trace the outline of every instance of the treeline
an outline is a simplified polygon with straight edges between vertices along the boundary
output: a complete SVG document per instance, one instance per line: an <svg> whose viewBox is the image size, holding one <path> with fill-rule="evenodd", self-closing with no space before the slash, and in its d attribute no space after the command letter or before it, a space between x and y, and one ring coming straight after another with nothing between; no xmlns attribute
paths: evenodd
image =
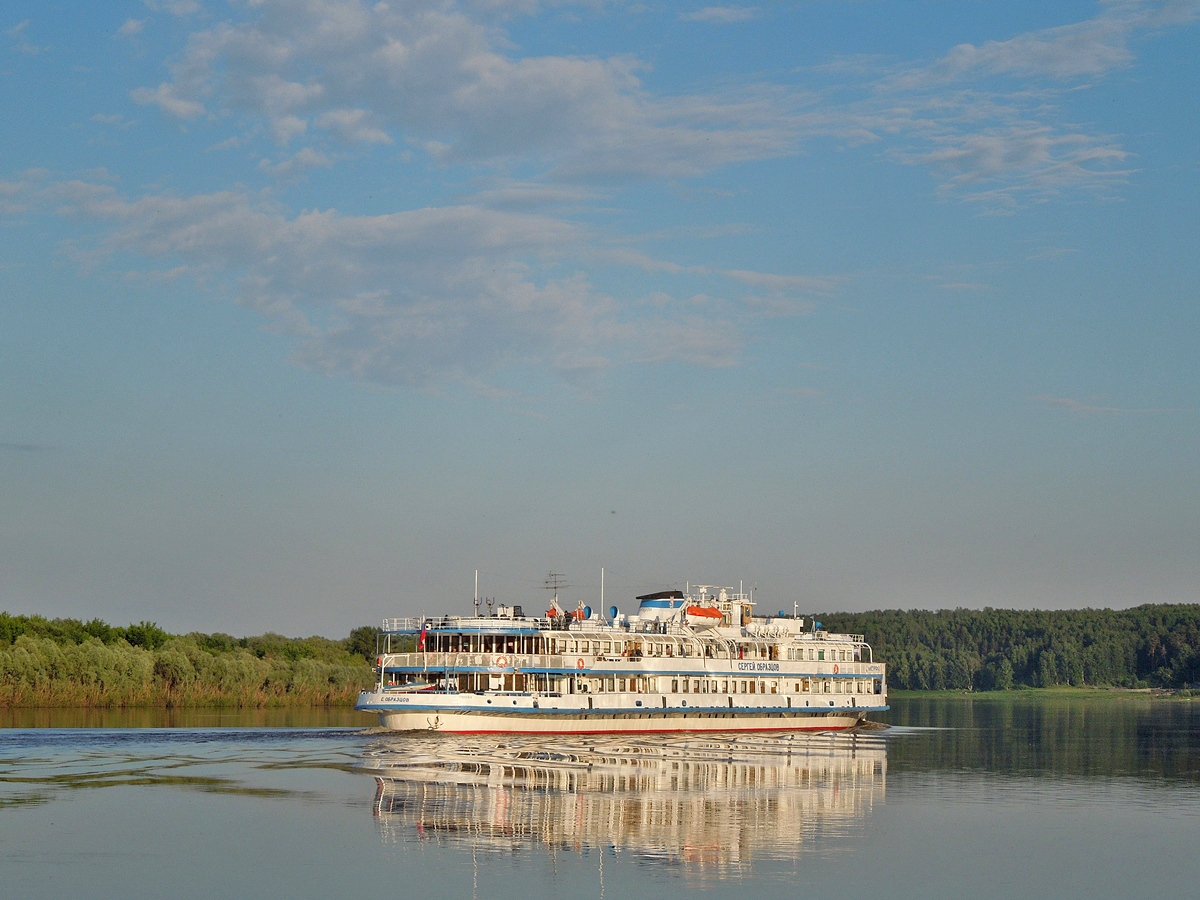
<svg viewBox="0 0 1200 900"><path fill-rule="evenodd" d="M347 639L289 638L272 633L238 639L224 633L172 635L150 621L122 627L112 626L100 620L51 619L0 612L0 707L83 706L230 706L249 707L347 704L372 682L376 628L356 628Z"/></svg>
<svg viewBox="0 0 1200 900"><path fill-rule="evenodd" d="M1093 609L1049 611L1039 610L884 610L859 613L829 613L815 617L826 631L863 634L878 659L887 663L889 686L914 690L1007 690L1016 687L1091 686L1185 688L1200 683L1200 605L1148 605L1126 610Z"/></svg>

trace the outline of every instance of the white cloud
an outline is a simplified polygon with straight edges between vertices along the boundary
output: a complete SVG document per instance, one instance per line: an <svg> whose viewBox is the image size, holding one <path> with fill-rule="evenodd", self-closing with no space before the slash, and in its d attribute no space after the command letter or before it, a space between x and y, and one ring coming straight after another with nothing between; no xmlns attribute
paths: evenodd
<svg viewBox="0 0 1200 900"><path fill-rule="evenodd" d="M770 291L774 293L793 292L805 292L826 294L832 291L839 282L839 279L827 276L780 275L743 270L724 270L723 275L753 287Z"/></svg>
<svg viewBox="0 0 1200 900"><path fill-rule="evenodd" d="M146 20L129 18L116 30L116 36L123 37L129 37L142 33Z"/></svg>
<svg viewBox="0 0 1200 900"><path fill-rule="evenodd" d="M743 22L756 18L759 14L759 8L753 7L709 6L687 13L681 13L680 18L685 21L691 21L724 24Z"/></svg>
<svg viewBox="0 0 1200 900"><path fill-rule="evenodd" d="M641 64L634 59L563 56L518 57L504 53L495 28L470 16L466 8L435 0L373 5L357 0L263 0L252 7L250 20L218 25L193 34L168 83L138 91L135 98L187 119L202 111L235 112L267 119L275 132L306 118L346 141L376 143L398 138L431 148L441 162L476 161L495 163L522 157L571 174L609 173L643 175L695 174L722 163L780 155L795 146L795 124L778 105L755 98L682 97L668 102L646 94L637 76Z"/></svg>
<svg viewBox="0 0 1200 900"><path fill-rule="evenodd" d="M273 163L265 159L260 161L258 168L275 178L289 178L300 174L305 170L317 168L327 168L332 166L334 161L324 154L311 148L306 147L284 160L277 163Z"/></svg>
<svg viewBox="0 0 1200 900"><path fill-rule="evenodd" d="M316 120L316 126L336 133L344 140L351 143L377 143L390 144L393 140L388 134L374 123L372 114L362 109L335 109L321 114Z"/></svg>
<svg viewBox="0 0 1200 900"><path fill-rule="evenodd" d="M1098 415L1117 416L1136 414L1193 413L1195 410L1184 408L1137 408L1103 405L1103 398L1092 398L1081 400L1074 398L1043 395L1030 398L1032 402L1044 406L1061 410L1083 416L1094 416Z"/></svg>
<svg viewBox="0 0 1200 900"><path fill-rule="evenodd" d="M123 130L129 128L136 123L135 121L127 119L123 114L98 114L91 116L90 121L96 124L116 127Z"/></svg>
<svg viewBox="0 0 1200 900"><path fill-rule="evenodd" d="M193 119L205 112L204 106L199 102L182 97L173 85L162 83L156 89L142 88L135 89L131 95L135 102L145 105L153 105L176 117L184 119Z"/></svg>
<svg viewBox="0 0 1200 900"><path fill-rule="evenodd" d="M889 70L876 58L854 57L850 64L809 71L835 79L826 102L814 104L806 118L811 132L828 133L854 145L877 143L883 152L904 163L930 167L942 177L940 192L980 204L991 211L1014 209L1024 200L1040 201L1069 190L1104 192L1131 176L1130 155L1118 138L1066 120L1058 104L1087 81L1133 64L1135 41L1156 30L1195 19L1200 2L1151 3L1132 0L1104 4L1096 16L1083 21L1034 31L1004 40L958 45L934 63L894 66ZM845 77L867 76L856 85Z"/></svg>
<svg viewBox="0 0 1200 900"><path fill-rule="evenodd" d="M486 188L470 194L466 200L472 203L493 208L510 209L568 205L577 206L596 200L599 195L593 191L568 185L518 181L510 179L500 178L495 180Z"/></svg>
<svg viewBox="0 0 1200 900"><path fill-rule="evenodd" d="M210 112L214 122L234 118L249 136L264 130L282 145L299 137L361 146L399 141L424 150L437 165L484 164L504 172L516 165L561 183L587 181L603 176L640 179L697 177L721 165L791 155L814 136L831 135L852 145L879 144L879 152L938 173L942 191L999 211L1070 190L1103 191L1129 177L1129 155L1117 138L1069 121L1057 104L1081 82L1133 64L1137 42L1148 33L1195 18L1199 0L1158 3L1130 0L1106 3L1089 19L952 49L931 62L885 67L880 58L859 56L802 71L811 79L830 82L823 90L764 84L709 95L654 96L640 81L642 63L629 57L521 56L507 43L499 24L508 16L536 12L539 4L411 0L403 5L343 0L258 0L244 8L247 17L196 30L165 84L135 91L134 99L186 120ZM712 6L684 15L703 21L730 21L750 15L757 7Z"/></svg>
<svg viewBox="0 0 1200 900"><path fill-rule="evenodd" d="M475 384L507 366L541 366L575 382L616 365L677 360L712 366L733 365L743 344L737 320L746 316L725 304L698 305L669 299L647 305L638 298L618 298L598 289L583 264L591 235L561 218L465 205L410 210L379 216L349 216L333 210L309 210L292 215L271 200L236 190L184 197L164 193L127 198L110 185L81 181L55 182L36 172L17 181L0 183L0 199L107 226L94 245L72 245L71 255L92 268L107 258L144 263L126 277L162 281L193 277L262 314L273 329L296 340L296 360L306 368L384 383L424 385L447 381Z"/></svg>
<svg viewBox="0 0 1200 900"><path fill-rule="evenodd" d="M4 31L4 36L10 42L12 50L29 55L37 55L48 50L50 47L37 45L30 41L27 34L32 20L26 19Z"/></svg>
<svg viewBox="0 0 1200 900"><path fill-rule="evenodd" d="M183 17L192 15L200 11L201 6L197 0L143 0L147 8L157 12L168 12L176 16Z"/></svg>

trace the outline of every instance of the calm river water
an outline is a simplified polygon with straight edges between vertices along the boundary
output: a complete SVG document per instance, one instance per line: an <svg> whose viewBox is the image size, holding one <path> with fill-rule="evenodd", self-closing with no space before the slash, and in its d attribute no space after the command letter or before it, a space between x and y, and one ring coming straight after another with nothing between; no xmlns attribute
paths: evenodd
<svg viewBox="0 0 1200 900"><path fill-rule="evenodd" d="M1119 897L1196 896L1200 862L1200 702L1086 700L895 700L888 730L846 735L574 739L407 737L363 732L353 714L136 714L13 713L0 729L0 886L11 897L109 897L144 896L581 898L682 897L696 891L760 897Z"/></svg>

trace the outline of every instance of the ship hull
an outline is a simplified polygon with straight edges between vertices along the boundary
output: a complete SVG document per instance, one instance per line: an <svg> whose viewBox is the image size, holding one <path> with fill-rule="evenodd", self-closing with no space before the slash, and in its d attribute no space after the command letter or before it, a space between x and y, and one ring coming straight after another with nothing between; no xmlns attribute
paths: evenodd
<svg viewBox="0 0 1200 900"><path fill-rule="evenodd" d="M847 707L823 709L758 708L647 708L632 710L574 708L570 705L554 706L526 697L507 700L516 708L506 709L465 708L461 705L428 703L424 697L418 703L415 698L390 698L375 692L364 692L356 706L360 711L378 714L380 726L393 731L431 731L454 734L582 734L781 731L841 731L859 726L869 711L884 711L887 707Z"/></svg>

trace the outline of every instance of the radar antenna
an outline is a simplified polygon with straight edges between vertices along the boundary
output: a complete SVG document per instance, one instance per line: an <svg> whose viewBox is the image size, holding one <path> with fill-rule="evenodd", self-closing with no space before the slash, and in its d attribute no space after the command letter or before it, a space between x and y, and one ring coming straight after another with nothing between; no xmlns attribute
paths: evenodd
<svg viewBox="0 0 1200 900"><path fill-rule="evenodd" d="M544 589L553 592L553 601L556 606L558 603L558 594L560 589L570 587L565 581L566 576L562 573L550 572L544 582Z"/></svg>

